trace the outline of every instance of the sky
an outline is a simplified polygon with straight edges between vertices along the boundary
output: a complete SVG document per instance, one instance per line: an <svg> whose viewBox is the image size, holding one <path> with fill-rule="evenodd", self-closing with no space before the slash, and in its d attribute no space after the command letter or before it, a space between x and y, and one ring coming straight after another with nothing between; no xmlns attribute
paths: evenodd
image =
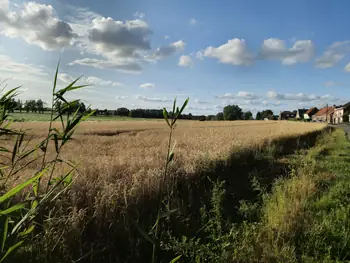
<svg viewBox="0 0 350 263"><path fill-rule="evenodd" d="M346 0L333 1L299 0L291 1L269 0L264 1L242 0L203 1L167 0L73 0L40 0L33 2L10 0L0 0L0 81L9 88L21 85L20 99L43 99L49 103L51 96L55 68L60 60L59 87L64 87L81 75L80 84L88 84L88 88L72 93L72 97L81 99L93 108L116 109L120 107L135 108L156 108L169 107L175 96L180 103L189 97L190 101L186 111L195 114L216 114L226 105L235 104L254 113L264 109L271 109L277 114L282 110L344 104L350 100L350 35L348 31L350 2Z"/></svg>

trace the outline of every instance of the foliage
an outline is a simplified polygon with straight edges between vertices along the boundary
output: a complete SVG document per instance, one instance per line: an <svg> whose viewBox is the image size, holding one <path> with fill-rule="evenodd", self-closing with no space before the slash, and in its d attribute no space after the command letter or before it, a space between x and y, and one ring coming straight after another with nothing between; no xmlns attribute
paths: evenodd
<svg viewBox="0 0 350 263"><path fill-rule="evenodd" d="M55 109L51 108L51 118L46 138L38 143L35 147L30 148L30 139L26 139L26 131L11 128L11 124L10 117L8 113L13 111L17 106L16 99L18 87L3 94L0 100L0 137L10 136L13 141L13 148L0 147L4 160L1 164L0 170L2 178L1 187L4 191L0 197L0 226L2 239L0 253L0 262L7 260L35 234L37 226L42 224L42 217L51 203L56 201L72 182L72 177L76 169L76 166L61 158L60 153L62 149L72 137L77 126L84 119L85 111L79 114L77 110L72 117L63 118L64 112L62 108ZM58 68L57 66L52 93L53 98L52 105L58 102L62 102L65 109L72 104L65 99L65 94L72 90L81 88L84 86L75 86L76 80L66 87L60 90L56 90L56 85L58 73ZM42 165L30 178L24 178L15 186L10 188L7 183L10 180L15 182L19 179L21 174L26 167L36 161L41 161ZM58 163L67 163L72 167L59 177L53 179L53 173ZM44 103L41 99L37 101L27 101L26 106L30 110L43 111ZM49 159L48 154L49 146L54 146L55 152L56 153L53 159ZM52 124L55 119L60 119L61 123L61 129L53 128ZM22 198L18 197L20 195L24 196ZM16 196L21 201L17 201Z"/></svg>
<svg viewBox="0 0 350 263"><path fill-rule="evenodd" d="M237 105L229 105L225 107L224 106L224 110L223 112L225 121L226 120L240 120L242 119L242 115L243 113L241 108Z"/></svg>
<svg viewBox="0 0 350 263"><path fill-rule="evenodd" d="M224 116L223 112L219 112L218 114L217 112L216 118L219 122L220 121L224 120Z"/></svg>
<svg viewBox="0 0 350 263"><path fill-rule="evenodd" d="M243 119L246 120L253 120L253 115L251 111L246 111L248 112L244 112L243 115Z"/></svg>

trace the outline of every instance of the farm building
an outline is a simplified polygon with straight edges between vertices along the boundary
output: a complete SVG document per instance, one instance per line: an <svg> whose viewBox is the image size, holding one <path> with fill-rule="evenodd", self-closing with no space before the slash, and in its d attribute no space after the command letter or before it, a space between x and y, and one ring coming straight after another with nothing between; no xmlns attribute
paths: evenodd
<svg viewBox="0 0 350 263"><path fill-rule="evenodd" d="M313 115L317 112L320 111L315 107L313 107L309 109L304 113L304 120L311 120Z"/></svg>
<svg viewBox="0 0 350 263"><path fill-rule="evenodd" d="M279 120L286 120L290 119L295 118L296 114L296 111L290 112L292 111L283 111L281 112L280 113L278 119Z"/></svg>
<svg viewBox="0 0 350 263"><path fill-rule="evenodd" d="M306 111L307 113L307 109L298 109L296 113L296 114L295 118L298 119L304 119L304 115Z"/></svg>
<svg viewBox="0 0 350 263"><path fill-rule="evenodd" d="M315 121L325 122L332 123L333 121L333 115L335 107L333 106L329 106L331 107L326 107L322 108L318 111L312 116L312 120Z"/></svg>

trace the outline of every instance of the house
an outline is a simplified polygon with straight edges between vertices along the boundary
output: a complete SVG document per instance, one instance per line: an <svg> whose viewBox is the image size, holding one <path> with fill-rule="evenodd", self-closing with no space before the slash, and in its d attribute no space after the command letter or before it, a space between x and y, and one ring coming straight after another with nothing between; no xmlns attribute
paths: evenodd
<svg viewBox="0 0 350 263"><path fill-rule="evenodd" d="M295 118L298 119L304 119L304 113L307 112L307 109L298 109L296 113L296 114Z"/></svg>
<svg viewBox="0 0 350 263"><path fill-rule="evenodd" d="M313 115L317 112L320 111L315 107L313 107L309 109L304 113L304 118L302 119L309 121L307 120L311 120Z"/></svg>
<svg viewBox="0 0 350 263"><path fill-rule="evenodd" d="M335 107L333 117L333 123L335 124L339 124L343 122L349 122L350 104L350 102L346 103L346 104Z"/></svg>
<svg viewBox="0 0 350 263"><path fill-rule="evenodd" d="M335 124L339 124L343 122L344 108L341 106L334 108L333 119L333 123Z"/></svg>
<svg viewBox="0 0 350 263"><path fill-rule="evenodd" d="M293 118L295 118L296 114L296 111L293 112L289 111L283 111L281 112L280 113L278 119L279 120L287 120Z"/></svg>
<svg viewBox="0 0 350 263"><path fill-rule="evenodd" d="M332 123L333 119L333 115L335 107L333 106L329 106L331 107L326 107L322 108L313 115L312 118L313 121L324 122Z"/></svg>

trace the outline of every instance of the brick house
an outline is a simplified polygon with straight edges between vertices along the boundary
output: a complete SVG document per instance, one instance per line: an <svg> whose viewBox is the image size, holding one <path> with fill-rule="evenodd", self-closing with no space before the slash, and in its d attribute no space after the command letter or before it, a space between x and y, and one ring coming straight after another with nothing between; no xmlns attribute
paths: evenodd
<svg viewBox="0 0 350 263"><path fill-rule="evenodd" d="M350 102L347 103L343 105L337 106L334 110L333 119L333 123L335 124L339 124L343 122L349 122L350 104Z"/></svg>
<svg viewBox="0 0 350 263"><path fill-rule="evenodd" d="M313 121L325 122L332 123L333 121L333 115L335 107L333 106L328 107L322 108L313 115L312 118Z"/></svg>

